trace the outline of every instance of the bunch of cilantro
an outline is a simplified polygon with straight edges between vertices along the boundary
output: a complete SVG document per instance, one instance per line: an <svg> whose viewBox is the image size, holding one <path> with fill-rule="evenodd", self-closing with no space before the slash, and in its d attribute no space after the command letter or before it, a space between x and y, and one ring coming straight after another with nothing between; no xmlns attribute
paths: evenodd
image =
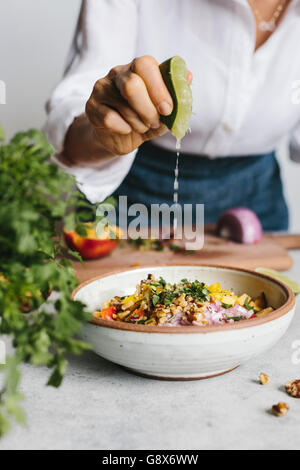
<svg viewBox="0 0 300 470"><path fill-rule="evenodd" d="M82 326L90 317L82 304L71 300L70 295L76 284L76 280L70 259L66 256L57 226L63 223L68 229L75 228L79 233L84 234L84 227L81 222L80 210L84 218L88 216L92 209L76 188L73 178L67 175L49 161L54 150L41 132L34 130L24 133L18 133L9 143L4 144L3 130L0 126L0 320L0 336L5 335L12 339L14 355L8 358L0 373L0 436L4 435L10 428L13 419L23 423L25 418L20 402L23 398L19 391L20 374L19 367L23 362L38 366L43 365L50 369L48 385L58 387L61 383L67 367L66 353L79 354L90 347L78 339ZM54 294L48 299L50 293Z"/></svg>

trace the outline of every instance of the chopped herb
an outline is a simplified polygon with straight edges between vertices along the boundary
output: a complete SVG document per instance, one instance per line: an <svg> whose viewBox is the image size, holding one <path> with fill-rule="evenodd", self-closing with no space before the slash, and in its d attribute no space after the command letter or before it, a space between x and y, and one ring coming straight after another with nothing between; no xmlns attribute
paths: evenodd
<svg viewBox="0 0 300 470"><path fill-rule="evenodd" d="M180 246L173 243L169 245L169 249L172 251L177 253L180 252L184 251L184 248L180 247Z"/></svg>
<svg viewBox="0 0 300 470"><path fill-rule="evenodd" d="M141 250L147 250L162 251L163 249L163 245L161 241L160 240L150 239L146 239L139 238L135 239L130 239L128 242L129 245L139 248Z"/></svg>
<svg viewBox="0 0 300 470"><path fill-rule="evenodd" d="M152 297L152 303L154 307L160 302L160 296L156 294L155 293Z"/></svg>
<svg viewBox="0 0 300 470"><path fill-rule="evenodd" d="M244 306L248 311L249 311L254 309L249 305L249 297L247 297L245 301Z"/></svg>
<svg viewBox="0 0 300 470"><path fill-rule="evenodd" d="M175 293L174 293L170 291L165 291L160 294L161 302L163 305L167 306L171 305L173 301L176 296Z"/></svg>
<svg viewBox="0 0 300 470"><path fill-rule="evenodd" d="M176 315L173 315L167 322L169 323L174 319L176 318Z"/></svg>
<svg viewBox="0 0 300 470"><path fill-rule="evenodd" d="M140 315L136 314L132 314L131 317L131 318L135 318L136 319L140 318Z"/></svg>
<svg viewBox="0 0 300 470"><path fill-rule="evenodd" d="M154 251L163 251L164 247L161 241L159 240L152 240L151 246Z"/></svg>
<svg viewBox="0 0 300 470"><path fill-rule="evenodd" d="M201 283L197 280L193 282L185 285L187 286L185 287L179 291L180 294L185 293L185 294L193 297L199 301L204 301L209 300L209 294L210 294L204 283Z"/></svg>
<svg viewBox="0 0 300 470"><path fill-rule="evenodd" d="M233 305L222 303L222 307L226 309L233 308Z"/></svg>

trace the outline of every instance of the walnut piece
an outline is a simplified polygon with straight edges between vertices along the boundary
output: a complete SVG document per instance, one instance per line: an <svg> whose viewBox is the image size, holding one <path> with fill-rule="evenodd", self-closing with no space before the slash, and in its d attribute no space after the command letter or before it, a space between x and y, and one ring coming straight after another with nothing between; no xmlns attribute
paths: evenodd
<svg viewBox="0 0 300 470"><path fill-rule="evenodd" d="M296 398L300 398L300 380L293 380L295 381L290 381L286 383L285 387L288 394L293 397Z"/></svg>
<svg viewBox="0 0 300 470"><path fill-rule="evenodd" d="M259 377L259 378L261 385L265 385L269 383L269 376L267 374L263 373L261 373Z"/></svg>
<svg viewBox="0 0 300 470"><path fill-rule="evenodd" d="M273 414L277 416L278 417L282 417L286 416L289 411L290 408L289 408L288 404L287 404L283 402L279 402L278 404L273 406L272 408Z"/></svg>

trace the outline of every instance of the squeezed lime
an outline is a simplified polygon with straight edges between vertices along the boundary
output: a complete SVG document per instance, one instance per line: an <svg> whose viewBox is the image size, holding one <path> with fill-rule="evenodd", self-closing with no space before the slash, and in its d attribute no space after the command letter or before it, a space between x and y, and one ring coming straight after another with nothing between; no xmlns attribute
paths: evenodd
<svg viewBox="0 0 300 470"><path fill-rule="evenodd" d="M190 127L190 121L192 113L192 108L193 100L192 91L188 79L188 70L185 62L180 56L176 56L169 59L160 65L160 69L164 80L174 102L174 108L172 113L168 116L161 116L161 121L168 127L175 138L179 141L185 136Z"/></svg>
<svg viewBox="0 0 300 470"><path fill-rule="evenodd" d="M298 283L282 273L272 269L266 268L257 268L256 271L257 272L271 277L282 282L288 286L288 288L289 286L295 295L296 295L300 294L300 287Z"/></svg>

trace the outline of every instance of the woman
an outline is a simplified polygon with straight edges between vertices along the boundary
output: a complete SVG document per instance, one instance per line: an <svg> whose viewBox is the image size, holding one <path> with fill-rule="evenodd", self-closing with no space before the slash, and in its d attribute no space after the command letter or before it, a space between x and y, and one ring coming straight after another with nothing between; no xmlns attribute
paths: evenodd
<svg viewBox="0 0 300 470"><path fill-rule="evenodd" d="M275 150L283 136L290 134L292 158L300 157L300 107L292 103L292 86L300 76L299 44L300 40L300 0L84 0L78 27L65 76L54 92L48 106L47 135L54 145L61 165L76 176L79 186L91 202L101 201L111 194L128 196L128 203L172 203L176 155L174 138L160 121L160 115L169 115L173 108L172 99L161 77L158 64L175 55L183 56L193 74L194 114L191 123L192 132L183 139L179 175L179 203L205 203L205 222L215 222L222 211L233 206L245 206L256 211L262 222L265 230L275 231L288 229L288 211L283 193L279 167L275 155Z"/></svg>

